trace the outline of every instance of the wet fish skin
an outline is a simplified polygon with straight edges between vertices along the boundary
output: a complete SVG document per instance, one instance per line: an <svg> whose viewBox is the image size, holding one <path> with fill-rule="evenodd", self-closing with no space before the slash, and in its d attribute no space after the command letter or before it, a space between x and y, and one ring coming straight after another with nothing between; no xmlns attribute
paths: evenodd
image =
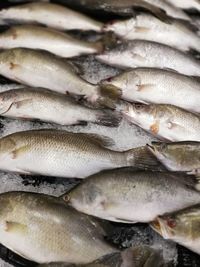
<svg viewBox="0 0 200 267"><path fill-rule="evenodd" d="M195 205L197 206L190 207L174 213L165 215L166 216L159 216L155 221L151 223L152 228L156 231L163 236L164 239L169 239L176 242L197 253L198 254L200 254L200 239L199 235L200 215L200 205Z"/></svg>
<svg viewBox="0 0 200 267"><path fill-rule="evenodd" d="M80 264L88 263L102 256L117 251L106 243L103 239L105 232L97 220L88 217L66 206L64 202L55 197L41 194L26 192L8 192L0 195L1 209L0 221L1 225L0 231L1 235L0 239L2 244L25 258L39 263L54 262L68 262Z"/></svg>
<svg viewBox="0 0 200 267"><path fill-rule="evenodd" d="M151 267L155 266L160 267L170 267L165 262L163 258L162 251L156 250L148 246L136 246L138 247L133 247L123 250L125 251L113 253L105 256L89 264L85 265L78 265L79 267L87 266L88 267L139 267L143 267L145 263L145 267ZM40 265L40 267L73 267L77 266L77 265L64 263L51 263L53 264L48 264Z"/></svg>
<svg viewBox="0 0 200 267"><path fill-rule="evenodd" d="M45 25L59 30L88 30L101 31L102 23L94 20L78 12L63 6L51 3L39 2L32 2L34 3L29 3L11 7L10 8L2 9L0 12L0 18L9 23L14 22L14 23L19 22L32 24L32 23Z"/></svg>
<svg viewBox="0 0 200 267"><path fill-rule="evenodd" d="M172 71L150 68L137 68L135 69L126 71L114 77L111 77L101 82L101 85L105 87L113 86L122 90L122 98L130 102L138 102L148 104L170 104L196 113L200 113L200 89L200 84L199 80L192 77L186 76Z"/></svg>
<svg viewBox="0 0 200 267"><path fill-rule="evenodd" d="M80 178L84 178L90 175L98 172L102 170L130 166L143 169L149 168L151 169L160 170L160 164L145 147L134 148L130 150L122 152L113 151L105 147L106 146L112 145L112 140L106 137L102 137L92 134L70 133L65 131L53 130L34 130L30 131L19 132L3 137L0 141L0 168L1 170L27 174L38 174L48 176Z"/></svg>
<svg viewBox="0 0 200 267"><path fill-rule="evenodd" d="M102 110L90 109L78 104L73 100L66 96L47 90L40 88L31 88L27 87L25 88L15 89L7 91L0 93L0 115L4 117L23 119L35 119L40 120L46 122L50 122L62 125L72 125L79 124L83 122L90 122L107 126L116 127L118 126L121 120L121 117L119 113L109 110Z"/></svg>
<svg viewBox="0 0 200 267"><path fill-rule="evenodd" d="M58 57L45 51L39 51L30 49L20 48L6 50L0 53L0 74L8 78L19 82L23 84L35 87L40 87L48 89L64 94L69 94L73 96L77 99L82 99L87 102L94 106L98 107L103 106L114 107L113 101L109 99L113 98L117 98L121 94L120 90L105 90L102 92L97 85L90 84L90 83L82 79L77 73L77 69L74 68L74 66L64 59ZM109 94L109 97L106 95Z"/></svg>
<svg viewBox="0 0 200 267"><path fill-rule="evenodd" d="M200 10L200 2L197 0L175 0L177 1L170 0L166 0L169 2L179 8L186 9L193 9Z"/></svg>
<svg viewBox="0 0 200 267"><path fill-rule="evenodd" d="M195 32L194 32L188 27L183 23L178 20L171 19L169 24L161 21L155 17L151 15L146 14L142 13L144 14L139 14L132 18L124 20L118 20L109 22L104 25L103 29L105 32L112 31L119 36L126 40L143 40L152 41L160 43L171 46L184 51L188 51L191 49L198 51L200 51L200 39Z"/></svg>
<svg viewBox="0 0 200 267"><path fill-rule="evenodd" d="M148 105L140 104L128 104L126 109L122 112L125 117L131 122L139 126L152 134L157 137L161 140L166 140L174 142L177 141L200 141L200 117L192 113L186 111L182 109L171 105L153 104Z"/></svg>
<svg viewBox="0 0 200 267"><path fill-rule="evenodd" d="M68 34L57 31L52 29L39 26L29 25L21 25L17 26L14 26L4 32L0 34L0 48L3 49L17 48L22 47L20 48L40 49L48 51L56 55L67 58L72 57L78 56L86 54L95 54L99 53L103 50L103 46L100 42L96 43L92 43L80 40L74 38Z"/></svg>
<svg viewBox="0 0 200 267"><path fill-rule="evenodd" d="M82 212L99 218L117 222L129 223L144 222L149 222L155 219L158 215L162 215L168 212L176 211L189 206L199 203L200 197L200 193L193 189L191 189L183 182L181 178L170 173L149 172L147 171L137 172L127 169L119 169L99 173L86 178L83 182L62 197L69 205Z"/></svg>
<svg viewBox="0 0 200 267"><path fill-rule="evenodd" d="M96 59L104 63L121 68L130 68L143 67L165 69L171 69L183 74L193 76L200 76L200 65L199 61L192 56L185 53L176 49L166 45L148 41L140 40L135 40L133 41L124 41L118 44L111 49L106 51L102 54L96 55ZM190 68L187 67L190 66Z"/></svg>
<svg viewBox="0 0 200 267"><path fill-rule="evenodd" d="M149 149L156 157L167 169L171 171L182 172L186 172L190 174L195 174L200 173L200 143L198 142L192 142L186 141L188 142L180 142L166 143L152 142L152 144L147 146Z"/></svg>

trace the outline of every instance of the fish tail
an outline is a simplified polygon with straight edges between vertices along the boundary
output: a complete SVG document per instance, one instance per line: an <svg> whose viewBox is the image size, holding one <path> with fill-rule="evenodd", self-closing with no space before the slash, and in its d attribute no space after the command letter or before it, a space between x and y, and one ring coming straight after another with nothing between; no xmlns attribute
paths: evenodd
<svg viewBox="0 0 200 267"><path fill-rule="evenodd" d="M97 114L95 123L101 125L112 127L118 127L122 119L122 117L120 113L113 111L109 110L105 110L103 111L99 111Z"/></svg>
<svg viewBox="0 0 200 267"><path fill-rule="evenodd" d="M115 105L116 103L120 98L122 94L122 90L112 85L100 85L99 88L99 92L100 96L99 97L99 101L102 105L107 107L110 108L115 108Z"/></svg>
<svg viewBox="0 0 200 267"><path fill-rule="evenodd" d="M134 148L125 152L126 156L127 164L127 166L130 166L135 167L139 169L157 171L164 171L166 170L162 164L151 154L145 146L144 147L140 147Z"/></svg>

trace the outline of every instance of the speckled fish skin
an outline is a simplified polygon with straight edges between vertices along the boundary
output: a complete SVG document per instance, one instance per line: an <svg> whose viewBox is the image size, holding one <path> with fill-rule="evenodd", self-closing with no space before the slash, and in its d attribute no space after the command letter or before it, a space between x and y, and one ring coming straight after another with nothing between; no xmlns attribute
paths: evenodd
<svg viewBox="0 0 200 267"><path fill-rule="evenodd" d="M130 102L138 102L148 104L152 103L155 104L171 104L189 111L200 113L200 84L199 80L192 77L186 76L172 71L150 68L137 68L135 69L126 71L114 77L111 77L101 82L104 87L112 85L122 90L122 98Z"/></svg>
<svg viewBox="0 0 200 267"><path fill-rule="evenodd" d="M200 216L200 206L198 205L197 205L171 214L168 214L164 216L158 217L151 225L155 231L162 235L164 239L168 239L178 243L195 252L200 255L200 238L199 234Z"/></svg>
<svg viewBox="0 0 200 267"><path fill-rule="evenodd" d="M6 50L0 53L0 74L8 78L30 86L36 87L40 87L48 89L59 92L64 94L68 93L75 96L85 98L89 102L95 105L100 105L102 104L101 100L102 98L100 94L98 86L89 83L81 78L77 73L73 66L64 59L58 57L45 51L39 51L30 49L20 48Z"/></svg>
<svg viewBox="0 0 200 267"><path fill-rule="evenodd" d="M106 169L112 169L121 167L132 166L137 168L150 169L159 167L158 162L152 154L144 147L139 147L123 152L117 152L104 147L111 145L111 139L104 137L100 137L95 135L76 133L70 133L65 131L53 130L34 130L30 131L19 132L3 137L0 141L0 169L6 171L17 172L27 174L38 174L47 176L84 178L90 175Z"/></svg>
<svg viewBox="0 0 200 267"><path fill-rule="evenodd" d="M66 96L47 90L40 88L31 88L27 87L25 88L17 89L7 91L0 93L0 115L4 117L15 118L20 119L36 119L47 122L50 122L62 125L72 125L79 124L83 122L90 122L107 126L115 127L118 126L121 120L121 116L116 112L109 110L102 110L90 109L78 104L73 100Z"/></svg>
<svg viewBox="0 0 200 267"><path fill-rule="evenodd" d="M177 1L171 0L166 0L175 6L179 8L186 9L195 9L200 11L200 4L199 0L175 0Z"/></svg>
<svg viewBox="0 0 200 267"><path fill-rule="evenodd" d="M165 23L153 16L142 13L144 14L139 14L135 17L125 20L120 20L108 22L104 27L104 31L112 31L124 39L129 40L136 40L134 39L152 41L168 45L179 49L184 51L188 51L191 49L198 51L200 51L200 39L195 32L191 30L181 22L179 20L175 20L171 19L169 24Z"/></svg>
<svg viewBox="0 0 200 267"><path fill-rule="evenodd" d="M102 51L103 47L100 43L92 43L76 39L65 33L60 32L52 29L38 26L28 25L21 25L12 27L8 30L0 34L0 48L3 49L17 48L19 47L35 49L40 49L48 51L54 54L65 58L78 56L86 54L96 54Z"/></svg>
<svg viewBox="0 0 200 267"><path fill-rule="evenodd" d="M0 12L0 19L2 19L6 22L19 22L28 23L33 24L31 23L41 24L60 30L88 30L101 31L102 23L94 20L80 13L63 6L51 3L40 3L35 2L11 7L6 9L2 9Z"/></svg>
<svg viewBox="0 0 200 267"><path fill-rule="evenodd" d="M185 172L193 174L200 173L200 142L191 142L187 141L189 142L182 142L166 143L152 142L152 144L148 146L149 150L155 155L158 160L162 162L162 163L168 170L172 171Z"/></svg>
<svg viewBox="0 0 200 267"><path fill-rule="evenodd" d="M200 199L200 193L190 188L186 185L178 180L173 174L169 173L147 172L149 171L136 172L132 170L119 169L100 173L89 177L63 197L66 202L77 210L87 214L107 220L126 223L149 222L155 219L158 215L162 215L168 212L172 212L199 203Z"/></svg>
<svg viewBox="0 0 200 267"><path fill-rule="evenodd" d="M8 192L0 195L1 208L0 223L1 221L0 234L0 240L3 245L25 258L39 263L56 262L88 263L106 254L117 251L103 240L104 231L98 221L76 211L66 206L64 202L55 197L41 194L25 192Z"/></svg>
<svg viewBox="0 0 200 267"><path fill-rule="evenodd" d="M143 267L145 263L145 267L154 267L152 266L161 267L169 267L165 262L163 258L162 251L156 250L148 246L136 246L138 247L133 247L126 249L120 253L120 252L113 253L105 256L89 264L85 265L78 265L79 267ZM49 263L51 264L45 264L39 266L41 267L76 267L77 265L64 263Z"/></svg>
<svg viewBox="0 0 200 267"><path fill-rule="evenodd" d="M166 45L148 41L140 40L135 40L133 41L125 41L117 45L112 49L106 51L102 54L96 56L96 59L100 61L109 65L118 67L123 68L130 68L143 67L165 69L172 69L183 74L187 75L196 76L200 76L200 62L196 59L190 55L171 47Z"/></svg>
<svg viewBox="0 0 200 267"><path fill-rule="evenodd" d="M162 140L177 141L200 141L200 120L199 116L189 112L177 107L170 105L161 105L152 104L148 105L140 104L128 104L126 110L125 108L122 112L127 119L131 122L139 126L152 134Z"/></svg>

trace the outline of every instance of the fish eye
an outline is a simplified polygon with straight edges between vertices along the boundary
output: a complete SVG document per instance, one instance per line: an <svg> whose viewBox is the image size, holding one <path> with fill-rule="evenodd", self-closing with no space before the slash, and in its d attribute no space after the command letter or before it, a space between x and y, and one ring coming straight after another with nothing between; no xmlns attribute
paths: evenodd
<svg viewBox="0 0 200 267"><path fill-rule="evenodd" d="M142 110L144 106L143 104L137 103L135 105L136 110Z"/></svg>
<svg viewBox="0 0 200 267"><path fill-rule="evenodd" d="M114 77L110 77L106 79L106 81L111 82L113 78Z"/></svg>
<svg viewBox="0 0 200 267"><path fill-rule="evenodd" d="M66 195L63 196L63 200L66 202L69 202L70 200L70 196L66 194Z"/></svg>
<svg viewBox="0 0 200 267"><path fill-rule="evenodd" d="M176 227L176 221L175 220L171 218L167 218L167 224L171 229L172 227L172 229Z"/></svg>

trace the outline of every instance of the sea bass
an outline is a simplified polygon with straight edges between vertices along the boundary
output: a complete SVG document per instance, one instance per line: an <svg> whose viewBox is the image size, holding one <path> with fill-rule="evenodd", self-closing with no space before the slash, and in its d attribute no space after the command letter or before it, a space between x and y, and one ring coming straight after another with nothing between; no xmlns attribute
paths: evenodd
<svg viewBox="0 0 200 267"><path fill-rule="evenodd" d="M163 236L163 238L167 239L172 240L178 243L199 254L200 254L200 238L199 234L200 220L200 205L196 205L196 206L185 209L177 212L160 217L157 218L151 225L154 230Z"/></svg>
<svg viewBox="0 0 200 267"><path fill-rule="evenodd" d="M0 195L1 210L0 219L0 242L11 250L25 258L39 263L56 262L68 262L80 264L85 264L95 260L102 256L117 251L104 241L105 232L98 221L78 212L71 208L66 206L64 202L55 197L41 194L25 192L8 192Z"/></svg>
<svg viewBox="0 0 200 267"><path fill-rule="evenodd" d="M185 53L169 46L159 43L141 40L135 40L133 41L124 41L118 44L111 49L106 51L102 54L96 56L97 60L110 65L122 68L127 68L144 67L164 69L172 69L183 74L187 75L200 76L200 62L192 56Z"/></svg>
<svg viewBox="0 0 200 267"><path fill-rule="evenodd" d="M152 142L152 144L147 146L149 149L156 157L167 169L171 171L182 172L186 172L190 174L200 174L200 142L192 142L186 141L188 142L180 142L166 143Z"/></svg>
<svg viewBox="0 0 200 267"><path fill-rule="evenodd" d="M108 22L103 28L105 32L112 31L116 34L124 39L129 40L143 40L152 41L168 45L184 51L189 51L190 49L195 50L199 52L200 50L200 39L196 33L188 26L178 20L172 19L170 24L165 23L153 16L142 13L144 14L139 14L132 18L124 20L119 20Z"/></svg>
<svg viewBox="0 0 200 267"><path fill-rule="evenodd" d="M76 39L65 33L60 32L52 29L38 26L28 25L21 25L19 26L15 26L0 34L0 48L2 49L19 48L17 47L36 49L40 49L48 51L54 54L65 58L78 56L86 54L97 54L103 51L103 46L100 42L94 43L88 42Z"/></svg>
<svg viewBox="0 0 200 267"><path fill-rule="evenodd" d="M58 93L39 88L32 88L27 87L23 88L17 89L7 91L0 93L0 116L7 117L11 118L32 119L40 120L46 122L50 122L62 125L72 125L90 122L107 126L115 127L118 126L121 120L121 116L117 113L113 111L109 110L103 110L90 109L81 105L76 103L73 99Z"/></svg>
<svg viewBox="0 0 200 267"><path fill-rule="evenodd" d="M112 98L113 92L116 98L120 95L120 92L112 89L109 94L109 91L104 92L100 90L98 86L91 84L80 77L77 73L77 69L71 64L64 59L58 57L48 52L44 51L40 51L22 48L16 48L14 49L6 50L0 53L0 74L8 78L30 86L36 87L40 87L52 90L61 93L65 94L69 93L79 100L80 99L85 100L96 106L113 106L113 102L107 96L107 92Z"/></svg>
<svg viewBox="0 0 200 267"><path fill-rule="evenodd" d="M69 205L82 212L93 216L112 221L126 223L149 222L155 219L158 215L162 215L168 212L172 212L199 203L200 199L200 193L193 189L191 189L183 182L181 177L178 177L170 173L149 172L147 171L137 172L127 169L119 169L99 173L87 178L63 197L63 198Z"/></svg>
<svg viewBox="0 0 200 267"><path fill-rule="evenodd" d="M200 117L192 113L186 111L180 108L170 105L159 105L153 104L149 105L139 104L127 104L127 108L122 112L129 121L139 126L152 134L162 140L177 141L200 141Z"/></svg>
<svg viewBox="0 0 200 267"><path fill-rule="evenodd" d="M138 102L148 104L169 104L177 106L189 111L200 113L200 81L196 78L191 77L180 74L172 71L150 68L138 68L126 71L114 77L111 77L101 82L101 84L104 88L115 87L121 89L122 93L121 98L130 102Z"/></svg>
<svg viewBox="0 0 200 267"><path fill-rule="evenodd" d="M114 151L104 147L111 145L112 141L108 138L91 134L73 133L69 133L65 131L53 130L34 130L30 131L19 132L3 137L0 141L0 169L6 171L17 172L27 174L37 174L49 176L79 178L84 178L90 175L98 172L102 170L130 166L144 169L148 168L157 170L160 166L154 156L148 150L146 147L142 147L134 148L130 150L122 152Z"/></svg>
<svg viewBox="0 0 200 267"><path fill-rule="evenodd" d="M51 3L41 3L35 2L21 5L14 6L0 10L0 19L1 19L8 23L27 23L32 24L32 23L45 25L59 30L91 30L99 32L102 27L102 23L88 17L87 16L63 6Z"/></svg>

